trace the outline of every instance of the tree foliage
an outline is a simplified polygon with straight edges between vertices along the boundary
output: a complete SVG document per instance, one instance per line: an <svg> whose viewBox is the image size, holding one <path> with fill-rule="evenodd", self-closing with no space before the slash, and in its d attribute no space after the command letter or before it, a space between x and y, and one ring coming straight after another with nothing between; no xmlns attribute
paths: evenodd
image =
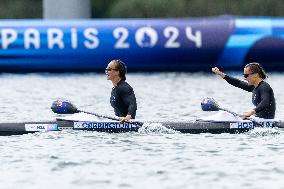
<svg viewBox="0 0 284 189"><path fill-rule="evenodd" d="M1 0L0 3L0 18L3 19L12 19L31 18L42 18L42 0Z"/></svg>
<svg viewBox="0 0 284 189"><path fill-rule="evenodd" d="M284 16L284 0L91 0L92 18L141 18L162 17L166 18L171 17L201 17L205 16L228 15L251 16ZM11 19L24 18L42 18L43 4L42 0L0 0L0 18L7 18Z"/></svg>

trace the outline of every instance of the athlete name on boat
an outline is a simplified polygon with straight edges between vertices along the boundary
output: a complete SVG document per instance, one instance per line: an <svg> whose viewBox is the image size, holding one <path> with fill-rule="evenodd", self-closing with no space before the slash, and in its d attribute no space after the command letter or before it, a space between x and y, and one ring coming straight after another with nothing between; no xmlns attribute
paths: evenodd
<svg viewBox="0 0 284 189"><path fill-rule="evenodd" d="M136 128L137 126L134 124L129 123L111 122L74 122L74 128L79 129L117 129L121 128L126 129Z"/></svg>
<svg viewBox="0 0 284 189"><path fill-rule="evenodd" d="M28 131L57 131L58 129L58 128L57 124L25 124L25 130Z"/></svg>
<svg viewBox="0 0 284 189"><path fill-rule="evenodd" d="M270 128L273 127L273 122L271 121L266 121L262 122L257 122L257 125L256 123L250 122L246 122L232 123L230 124L230 128L243 129L252 129L258 127ZM259 125L258 124L261 124L261 126Z"/></svg>

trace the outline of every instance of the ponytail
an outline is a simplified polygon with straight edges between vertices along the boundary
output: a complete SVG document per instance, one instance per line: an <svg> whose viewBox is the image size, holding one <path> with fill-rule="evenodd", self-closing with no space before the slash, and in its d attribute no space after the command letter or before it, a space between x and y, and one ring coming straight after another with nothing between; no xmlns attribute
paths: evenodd
<svg viewBox="0 0 284 189"><path fill-rule="evenodd" d="M265 79L267 78L267 75L262 67L259 63L253 62L254 63L250 63L245 66L245 68L249 68L252 73L258 73L260 78Z"/></svg>

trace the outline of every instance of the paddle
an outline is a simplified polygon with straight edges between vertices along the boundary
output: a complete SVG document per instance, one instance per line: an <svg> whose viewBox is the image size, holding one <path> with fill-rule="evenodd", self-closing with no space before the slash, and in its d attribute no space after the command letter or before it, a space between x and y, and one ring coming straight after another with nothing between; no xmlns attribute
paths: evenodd
<svg viewBox="0 0 284 189"><path fill-rule="evenodd" d="M212 98L207 97L203 99L201 103L201 107L203 111L217 111L222 110L232 114L233 115L237 117L240 117L241 115L226 109L219 107L219 106L216 101ZM256 125L258 126L262 126L262 124L257 122L252 118L245 118L251 121Z"/></svg>
<svg viewBox="0 0 284 189"><path fill-rule="evenodd" d="M51 108L54 113L61 114L68 114L81 113L85 113L97 116L98 117L105 118L113 120L120 121L120 119L119 118L105 115L103 115L96 113L84 111L80 110L70 102L65 100L57 100L53 102ZM136 124L137 125L142 126L143 124L143 122L133 121L128 121L128 123Z"/></svg>

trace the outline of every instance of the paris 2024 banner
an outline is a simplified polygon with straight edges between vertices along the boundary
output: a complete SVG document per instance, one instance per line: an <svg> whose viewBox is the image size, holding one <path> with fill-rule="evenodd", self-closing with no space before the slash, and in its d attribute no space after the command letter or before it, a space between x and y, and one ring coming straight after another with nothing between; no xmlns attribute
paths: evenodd
<svg viewBox="0 0 284 189"><path fill-rule="evenodd" d="M6 72L49 71L53 72L70 71L100 71L104 69L109 61L113 59L120 59L126 63L129 71L210 71L212 66L217 66L223 69L240 69L248 62L259 62L268 70L284 70L284 19L280 18L258 17L241 17L221 16L219 17L168 19L111 19L67 20L0 20L0 72Z"/></svg>

